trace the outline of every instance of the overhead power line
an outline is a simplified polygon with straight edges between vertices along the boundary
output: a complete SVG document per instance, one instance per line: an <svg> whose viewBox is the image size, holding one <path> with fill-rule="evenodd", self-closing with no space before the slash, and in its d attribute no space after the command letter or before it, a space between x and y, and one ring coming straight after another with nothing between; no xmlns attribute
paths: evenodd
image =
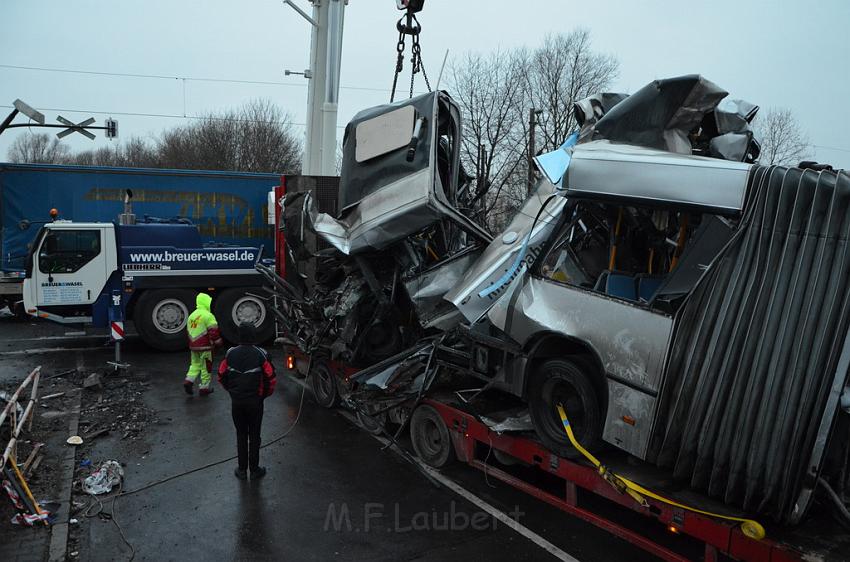
<svg viewBox="0 0 850 562"><path fill-rule="evenodd" d="M195 77L168 75L111 72L67 69L0 64L0 68L34 71L77 74L103 76L171 80L177 80L203 82L247 84L254 85L268 85L305 88L307 83L270 81L201 77ZM389 89L340 85L341 89L389 93Z"/></svg>
<svg viewBox="0 0 850 562"><path fill-rule="evenodd" d="M306 123L301 123L286 121L266 121L246 119L238 119L210 116L198 116L158 113L149 113L135 112L82 110L66 108L39 108L43 111L50 111L74 113L139 117L150 118L170 118L179 119L202 120L227 121L257 123L281 123L301 127L306 127ZM12 105L0 105L0 107L12 109ZM346 127L337 125L338 130Z"/></svg>
<svg viewBox="0 0 850 562"><path fill-rule="evenodd" d="M850 149L823 145L815 145L811 145L817 148L846 152L850 153Z"/></svg>

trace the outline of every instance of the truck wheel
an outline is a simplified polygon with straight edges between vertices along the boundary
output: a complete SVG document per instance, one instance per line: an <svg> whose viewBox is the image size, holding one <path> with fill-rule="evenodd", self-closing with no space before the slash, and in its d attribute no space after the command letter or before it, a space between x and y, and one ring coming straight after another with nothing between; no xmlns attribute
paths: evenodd
<svg viewBox="0 0 850 562"><path fill-rule="evenodd" d="M428 405L420 405L413 413L411 420L410 434L413 447L418 457L429 466L436 468L442 468L455 459L454 447L450 437L448 428L439 413L432 407Z"/></svg>
<svg viewBox="0 0 850 562"><path fill-rule="evenodd" d="M325 359L315 359L308 375L313 393L318 404L323 407L328 408L333 408L338 404L339 398L339 391L336 373L333 373Z"/></svg>
<svg viewBox="0 0 850 562"><path fill-rule="evenodd" d="M258 343L265 343L274 336L274 318L265 301L257 296L253 296L253 293L260 293L263 289L227 289L221 292L214 304L216 317L219 323L223 337L231 343L238 343L237 326L244 321L253 323L257 331Z"/></svg>
<svg viewBox="0 0 850 562"><path fill-rule="evenodd" d="M145 292L140 298L134 310L133 319L137 330L142 338L149 346L162 351L175 351L186 349L188 342L186 331L186 323L193 307L194 295L191 291L176 289L160 289Z"/></svg>
<svg viewBox="0 0 850 562"><path fill-rule="evenodd" d="M533 375L529 383L528 399L532 423L538 436L546 447L560 456L573 459L582 457L581 453L571 445L557 410L558 403L563 405L576 439L585 449L592 450L598 447L602 430L603 417L597 394L589 378L587 368L578 362L567 359L552 359L543 363Z"/></svg>

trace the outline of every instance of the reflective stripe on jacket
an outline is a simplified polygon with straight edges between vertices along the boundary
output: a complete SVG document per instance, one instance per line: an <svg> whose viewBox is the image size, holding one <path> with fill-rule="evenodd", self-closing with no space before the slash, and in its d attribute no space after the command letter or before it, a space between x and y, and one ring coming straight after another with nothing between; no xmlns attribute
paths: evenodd
<svg viewBox="0 0 850 562"><path fill-rule="evenodd" d="M187 323L187 331L189 342L189 349L193 351L204 351L213 349L214 346L221 346L223 343L219 330L217 320L210 310L212 298L207 293L199 293L196 298L196 309L189 317Z"/></svg>
<svg viewBox="0 0 850 562"><path fill-rule="evenodd" d="M224 359L219 366L218 375L219 382L230 394L233 401L243 401L263 399L273 394L276 383L276 377L274 369L265 351L258 347L250 345L241 345L229 349Z"/></svg>

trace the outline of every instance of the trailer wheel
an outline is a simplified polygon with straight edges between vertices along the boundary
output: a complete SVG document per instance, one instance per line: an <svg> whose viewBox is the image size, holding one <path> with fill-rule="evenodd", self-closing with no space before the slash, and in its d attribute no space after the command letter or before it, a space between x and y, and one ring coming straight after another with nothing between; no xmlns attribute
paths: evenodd
<svg viewBox="0 0 850 562"><path fill-rule="evenodd" d="M190 312L193 308L194 295L191 291L179 289L161 289L145 292L140 298L134 310L133 319L137 330L144 341L149 346L162 351L178 351L186 348L188 344L186 332L186 323Z"/></svg>
<svg viewBox="0 0 850 562"><path fill-rule="evenodd" d="M441 416L433 407L426 405L420 405L413 413L411 420L410 434L413 447L419 458L428 465L434 468L442 468L454 460L455 456L454 447L447 427Z"/></svg>
<svg viewBox="0 0 850 562"><path fill-rule="evenodd" d="M339 391L337 377L332 371L325 359L315 358L308 375L312 390L316 400L319 405L326 408L333 408L338 404L339 398Z"/></svg>
<svg viewBox="0 0 850 562"><path fill-rule="evenodd" d="M532 422L538 436L546 447L562 457L574 459L583 455L571 445L557 410L557 404L563 404L576 439L585 449L592 450L598 447L601 437L603 418L597 394L585 368L575 361L564 359L552 359L543 363L530 379L528 399Z"/></svg>
<svg viewBox="0 0 850 562"><path fill-rule="evenodd" d="M358 424L369 433L373 435L384 435L384 427L387 421L387 417L386 413L382 413L375 415L366 412L358 408L356 411L356 416Z"/></svg>
<svg viewBox="0 0 850 562"><path fill-rule="evenodd" d="M217 298L214 305L216 318L218 319L221 331L224 338L232 343L238 343L237 326L244 321L253 323L257 331L258 343L265 343L273 337L275 328L273 315L264 300L254 295L261 292L261 289L234 289L223 290Z"/></svg>

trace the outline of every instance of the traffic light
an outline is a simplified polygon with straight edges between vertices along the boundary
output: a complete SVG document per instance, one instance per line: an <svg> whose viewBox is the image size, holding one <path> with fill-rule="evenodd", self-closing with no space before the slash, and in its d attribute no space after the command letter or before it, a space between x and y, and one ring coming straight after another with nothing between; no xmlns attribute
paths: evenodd
<svg viewBox="0 0 850 562"><path fill-rule="evenodd" d="M105 137L111 139L117 137L118 131L118 124L116 120L110 118L105 121Z"/></svg>

